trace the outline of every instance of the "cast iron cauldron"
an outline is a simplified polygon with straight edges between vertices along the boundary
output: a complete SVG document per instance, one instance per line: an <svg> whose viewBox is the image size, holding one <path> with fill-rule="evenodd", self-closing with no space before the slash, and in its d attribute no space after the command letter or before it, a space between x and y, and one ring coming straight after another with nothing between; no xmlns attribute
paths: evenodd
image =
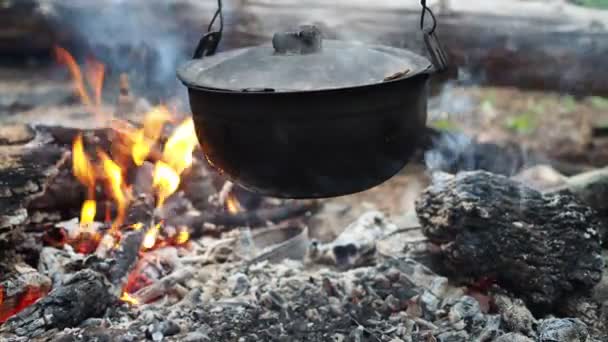
<svg viewBox="0 0 608 342"><path fill-rule="evenodd" d="M315 198L339 196L366 190L388 180L405 166L423 137L427 114L427 82L431 74L445 68L445 57L434 35L435 21L431 29L424 29L425 41L433 62L408 50L378 45L368 45L323 39L320 31L313 26L305 26L294 32L276 33L271 44L213 54L221 37L221 2L219 2L220 30L206 34L199 44L193 60L179 68L178 77L188 88L190 104L197 133L202 149L211 165L245 188L264 195L285 198ZM425 13L430 11L423 2L422 27Z"/></svg>

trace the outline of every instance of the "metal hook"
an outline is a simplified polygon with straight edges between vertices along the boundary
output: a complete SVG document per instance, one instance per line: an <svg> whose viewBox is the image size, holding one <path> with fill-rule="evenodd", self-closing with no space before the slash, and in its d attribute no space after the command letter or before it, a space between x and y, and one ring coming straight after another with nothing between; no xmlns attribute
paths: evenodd
<svg viewBox="0 0 608 342"><path fill-rule="evenodd" d="M431 9L427 5L426 0L421 0L420 3L422 7L420 22L420 28L423 32L424 36L424 42L431 59L432 64L436 71L445 71L448 65L448 58L435 32L437 25L437 20ZM428 28L425 27L425 18L428 12L432 20L432 25Z"/></svg>
<svg viewBox="0 0 608 342"><path fill-rule="evenodd" d="M426 1L427 0L421 0L420 3L422 7L421 17L420 22L420 29L424 31L425 31L425 19L427 12L431 17L432 21L432 25L430 29L426 32L432 34L434 33L437 26L437 21L435 16L431 9L427 6Z"/></svg>

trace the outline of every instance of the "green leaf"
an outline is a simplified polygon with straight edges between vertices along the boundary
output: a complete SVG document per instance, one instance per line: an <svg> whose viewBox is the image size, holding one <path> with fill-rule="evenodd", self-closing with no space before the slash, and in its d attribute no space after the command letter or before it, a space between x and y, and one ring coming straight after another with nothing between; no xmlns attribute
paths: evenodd
<svg viewBox="0 0 608 342"><path fill-rule="evenodd" d="M460 130L456 123L453 122L447 119L440 119L438 120L432 121L430 124L431 127L441 130L450 131L458 131Z"/></svg>
<svg viewBox="0 0 608 342"><path fill-rule="evenodd" d="M507 118L505 122L506 127L511 130L519 134L528 134L532 132L536 129L536 113L532 112L533 111L529 111L513 117Z"/></svg>

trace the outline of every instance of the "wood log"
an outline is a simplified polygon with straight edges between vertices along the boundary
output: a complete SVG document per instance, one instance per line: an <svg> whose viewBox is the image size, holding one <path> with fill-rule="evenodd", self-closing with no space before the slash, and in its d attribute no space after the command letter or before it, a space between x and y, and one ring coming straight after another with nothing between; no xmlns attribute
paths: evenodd
<svg viewBox="0 0 608 342"><path fill-rule="evenodd" d="M575 293L585 293L600 281L603 267L599 234L600 227L596 212L571 195L557 194L553 195L543 194L508 178L481 171L473 171L439 179L424 191L416 203L416 211L424 233L432 242L440 246L443 263L449 271L464 276L494 278L498 284L524 299L532 310L543 311L560 305L560 300Z"/></svg>
<svg viewBox="0 0 608 342"><path fill-rule="evenodd" d="M608 24L608 14L603 11L585 9L560 2L559 7L520 0L493 2L491 7L482 1L454 2L448 12L439 14L439 34L454 66L470 71L473 80L486 84L548 89L564 92L588 94L608 95L608 81L601 77L608 69L603 61L608 49L608 34L600 28ZM126 51L115 67L151 68L155 77L148 76L145 71L138 75L158 84L158 72L170 75L174 83L173 72L161 71L162 51L156 43L168 40L179 59L189 56L202 33L202 27L209 19L215 9L215 2L181 0L169 5L163 1L131 1L127 3L75 1L68 3L56 0L36 0L52 10L47 11L51 25L33 25L20 36L47 37L46 47L55 43L73 46L75 50L83 50L84 54L94 52L101 58L113 59L118 49ZM325 33L327 37L368 42L378 42L423 51L418 23L421 10L417 2L395 3L391 1L364 2L311 0L301 1L276 1L256 0L225 4L225 32L220 50L269 42L274 32L305 23L316 23ZM130 38L138 32L130 32L107 39L107 31L120 29L123 20L99 22L99 13L104 10L122 13L137 13L139 32L163 38L148 42ZM37 6L31 5L26 8L22 6L11 15L13 28L23 27L23 13L37 14ZM0 38L0 47L13 48L18 53L30 40L20 39L20 44L3 44ZM50 37L47 32L53 32L59 39ZM84 27L88 23L99 23ZM170 10L171 16L164 15Z"/></svg>
<svg viewBox="0 0 608 342"><path fill-rule="evenodd" d="M20 336L34 337L41 334L50 329L62 329L76 326L86 319L92 317L101 317L109 306L115 300L111 295L104 276L94 271L85 269L76 273L62 285L57 287L46 296L8 320L0 329L0 337L4 336L8 339L10 333Z"/></svg>
<svg viewBox="0 0 608 342"><path fill-rule="evenodd" d="M0 261L6 259L16 245L16 241L22 240L23 224L28 220L28 203L34 198L44 193L47 184L47 180L58 172L58 168L64 163L66 156L62 149L49 145L27 147L23 145L12 145L8 146L0 146Z"/></svg>

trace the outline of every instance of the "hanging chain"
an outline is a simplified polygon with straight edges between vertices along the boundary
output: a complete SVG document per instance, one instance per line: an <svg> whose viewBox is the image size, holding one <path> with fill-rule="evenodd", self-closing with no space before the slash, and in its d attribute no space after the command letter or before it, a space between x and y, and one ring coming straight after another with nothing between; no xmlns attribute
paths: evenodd
<svg viewBox="0 0 608 342"><path fill-rule="evenodd" d="M427 0L421 0L420 3L422 7L422 9L420 21L420 29L424 31L425 29L425 18L427 14L429 14L432 20L432 24L430 28L427 32L430 34L434 33L435 30L437 26L437 23L436 18L431 9L427 6L426 1Z"/></svg>
<svg viewBox="0 0 608 342"><path fill-rule="evenodd" d="M195 50L193 57L195 59L206 57L214 54L217 48L222 37L223 30L224 26L222 0L217 0L218 7L214 15L207 28L207 32L200 40ZM215 23L219 17L219 31L213 31L213 27Z"/></svg>

